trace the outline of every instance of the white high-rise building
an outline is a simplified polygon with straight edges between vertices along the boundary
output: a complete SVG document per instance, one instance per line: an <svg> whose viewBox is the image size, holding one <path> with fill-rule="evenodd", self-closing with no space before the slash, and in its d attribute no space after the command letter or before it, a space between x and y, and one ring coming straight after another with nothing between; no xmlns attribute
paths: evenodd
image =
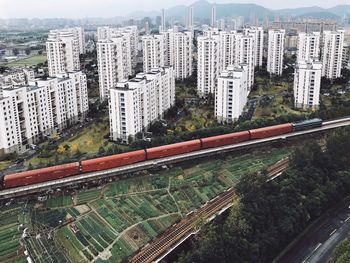
<svg viewBox="0 0 350 263"><path fill-rule="evenodd" d="M285 30L274 30L272 29L268 31L268 49L267 66L267 70L270 74L281 75L282 75L283 69L284 44L285 32Z"/></svg>
<svg viewBox="0 0 350 263"><path fill-rule="evenodd" d="M244 31L245 35L252 35L254 38L254 65L257 67L262 67L263 60L264 42L264 29L261 27L248 27L250 28L245 28Z"/></svg>
<svg viewBox="0 0 350 263"><path fill-rule="evenodd" d="M192 30L194 26L194 12L193 7L192 5L189 9L188 20L188 29Z"/></svg>
<svg viewBox="0 0 350 263"><path fill-rule="evenodd" d="M68 30L72 31L75 36L77 39L79 43L79 46L80 54L84 54L86 53L85 40L85 32L83 28L81 27L75 27L73 28L68 28Z"/></svg>
<svg viewBox="0 0 350 263"><path fill-rule="evenodd" d="M164 44L164 66L173 66L175 71L175 79L183 79L188 77L192 75L193 68L192 65L192 53L193 33L189 31L178 32L177 28L173 28L159 33L163 36Z"/></svg>
<svg viewBox="0 0 350 263"><path fill-rule="evenodd" d="M118 37L114 37L107 39L97 41L97 55L99 78L99 82L100 96L103 100L109 97L109 91L111 88L116 86L118 81L125 79L132 75L131 49L130 44L129 38L125 37L125 35L121 35Z"/></svg>
<svg viewBox="0 0 350 263"><path fill-rule="evenodd" d="M161 12L161 22L160 31L166 30L166 26L165 15L165 9L162 9Z"/></svg>
<svg viewBox="0 0 350 263"><path fill-rule="evenodd" d="M254 77L255 59L256 55L255 50L255 35L251 34L245 34L240 32L233 31L229 32L220 32L219 58L219 73L226 69L229 65L233 65L237 67L241 64L246 64L248 67L247 71L248 77L248 85L249 91L254 82Z"/></svg>
<svg viewBox="0 0 350 263"><path fill-rule="evenodd" d="M216 6L214 5L212 6L211 15L211 27L216 27L217 20L216 11Z"/></svg>
<svg viewBox="0 0 350 263"><path fill-rule="evenodd" d="M321 81L322 69L322 63L319 61L315 61L312 60L308 61L299 61L296 66L295 70L294 81L294 103L296 108L301 108L306 109L310 108L315 109L319 106L319 102Z"/></svg>
<svg viewBox="0 0 350 263"><path fill-rule="evenodd" d="M247 101L248 88L247 75L248 77L247 66L242 64L238 67L228 66L226 70L223 71L218 79L218 84L217 91L215 95L215 114L218 122L231 123L238 119L241 115L243 111L245 105Z"/></svg>
<svg viewBox="0 0 350 263"><path fill-rule="evenodd" d="M80 70L80 64L79 55L80 51L79 40L75 34L75 33L70 30L52 30L49 34L46 43L46 50L47 54L49 75L52 76L56 76L56 75L71 71Z"/></svg>
<svg viewBox="0 0 350 263"><path fill-rule="evenodd" d="M192 58L192 50L193 36L192 32L186 31L188 32L180 32L174 33L174 56L173 54L174 59L174 63L172 64L174 68L175 72L175 78L178 79L182 79L182 80L192 75L193 71Z"/></svg>
<svg viewBox="0 0 350 263"><path fill-rule="evenodd" d="M146 74L147 73L151 71L151 69L155 68L164 67L165 66L166 54L166 40L164 35L147 35L149 36L144 36L142 37L143 53L143 70Z"/></svg>
<svg viewBox="0 0 350 263"><path fill-rule="evenodd" d="M219 19L218 22L218 28L223 31L226 29L225 19L221 18L223 19Z"/></svg>
<svg viewBox="0 0 350 263"><path fill-rule="evenodd" d="M111 94L109 103L110 111L110 128L111 138L116 141L120 141L126 143L138 133L146 130L153 121L161 117L165 111L175 104L175 79L174 70L170 67L165 68L152 69L152 71L146 74L142 73L138 74L135 78L128 81L119 82L117 86L111 89Z"/></svg>
<svg viewBox="0 0 350 263"><path fill-rule="evenodd" d="M320 49L320 33L318 32L315 32L311 33L299 33L298 36L298 41L297 48L298 50L297 55L297 61L303 61L313 59L319 59Z"/></svg>
<svg viewBox="0 0 350 263"><path fill-rule="evenodd" d="M344 44L343 51L343 68L345 68L350 69L350 44Z"/></svg>
<svg viewBox="0 0 350 263"><path fill-rule="evenodd" d="M215 94L217 84L217 80L219 72L219 52L220 36L217 34L210 34L210 36L201 36L197 38L198 46L198 63L197 68L198 72L197 79L197 88L199 96L206 96L209 94Z"/></svg>
<svg viewBox="0 0 350 263"><path fill-rule="evenodd" d="M0 137L0 155L7 154L13 152L22 152L29 148L30 144L34 144L41 140L46 134L58 129L60 130L64 128L69 124L77 122L80 117L84 117L88 110L88 99L86 75L79 71L62 74L58 74L57 77L44 80L37 79L29 81L29 84L3 88L0 97Z"/></svg>
<svg viewBox="0 0 350 263"><path fill-rule="evenodd" d="M322 76L323 76L329 79L333 79L341 77L342 61L343 50L344 40L344 30L338 30L336 31L324 31L322 37L321 59L323 65L322 72Z"/></svg>
<svg viewBox="0 0 350 263"><path fill-rule="evenodd" d="M198 38L198 92L202 97L215 92L217 82L217 78L221 72L227 69L227 67L231 65L237 67L245 63L247 67L247 72L248 92L249 92L254 83L254 72L256 60L256 44L255 46L256 34L232 31L228 32L211 29L204 31L204 36Z"/></svg>
<svg viewBox="0 0 350 263"><path fill-rule="evenodd" d="M130 52L132 67L132 74L134 74L137 63L138 63L137 58L139 48L139 32L137 28L137 26L129 26L127 27L116 28L108 27L98 27L97 32L98 41L103 40L108 40L112 38L116 38L122 36L126 39L126 41L130 42Z"/></svg>

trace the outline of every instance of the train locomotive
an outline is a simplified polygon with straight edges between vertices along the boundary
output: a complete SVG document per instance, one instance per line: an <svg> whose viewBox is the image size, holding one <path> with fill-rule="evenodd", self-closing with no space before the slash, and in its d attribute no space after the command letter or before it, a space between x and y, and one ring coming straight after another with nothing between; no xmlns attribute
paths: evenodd
<svg viewBox="0 0 350 263"><path fill-rule="evenodd" d="M172 144L140 150L104 157L66 164L12 174L4 176L2 182L2 189L12 188L30 185L55 180L86 173L101 171L146 161L179 155L204 149L214 148L252 140L262 139L304 130L320 127L323 123L321 119L312 119L297 123L289 123L227 134L188 141Z"/></svg>

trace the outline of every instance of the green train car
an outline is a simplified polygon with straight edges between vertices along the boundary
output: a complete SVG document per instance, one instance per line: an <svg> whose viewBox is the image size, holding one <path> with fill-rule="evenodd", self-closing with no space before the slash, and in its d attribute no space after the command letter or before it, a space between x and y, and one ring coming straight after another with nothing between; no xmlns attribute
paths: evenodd
<svg viewBox="0 0 350 263"><path fill-rule="evenodd" d="M316 118L314 119L306 120L301 122L295 123L293 123L293 131L301 131L310 129L320 127L322 126L323 120L321 119Z"/></svg>

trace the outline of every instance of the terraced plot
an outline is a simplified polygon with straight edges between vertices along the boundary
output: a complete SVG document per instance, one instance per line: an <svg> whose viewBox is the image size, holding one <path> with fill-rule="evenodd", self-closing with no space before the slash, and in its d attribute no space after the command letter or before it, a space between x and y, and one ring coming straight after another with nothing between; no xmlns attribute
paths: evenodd
<svg viewBox="0 0 350 263"><path fill-rule="evenodd" d="M284 148L252 153L193 161L184 164L161 172L136 178L122 179L95 190L82 191L73 196L53 198L44 203L44 207L32 211L32 221L37 229L47 227L46 236L42 235L39 239L31 240L28 246L30 251L34 251L34 258L39 262L45 262L51 252L47 250L45 245L48 240L48 233L52 234L55 244L51 244L55 250L61 249L62 255L58 253L50 258L54 262L61 260L66 256L72 262L84 262L91 261L103 263L124 261L133 253L162 232L168 227L181 219L181 217L199 207L222 192L236 184L244 174L259 171L285 157L290 154L292 149Z"/></svg>
<svg viewBox="0 0 350 263"><path fill-rule="evenodd" d="M6 209L2 208L0 215L0 262L26 262L25 257L23 251L24 251L20 244L20 241L24 228L19 225L23 223L20 217L19 217L23 210L19 208L10 209Z"/></svg>

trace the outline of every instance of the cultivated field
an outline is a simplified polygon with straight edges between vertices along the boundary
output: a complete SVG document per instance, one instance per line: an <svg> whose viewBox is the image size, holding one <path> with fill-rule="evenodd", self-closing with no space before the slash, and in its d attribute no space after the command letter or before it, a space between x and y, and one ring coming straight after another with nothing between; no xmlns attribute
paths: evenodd
<svg viewBox="0 0 350 263"><path fill-rule="evenodd" d="M36 209L36 223L52 229L53 239L56 243L52 245L55 251L61 247L65 254L60 256L69 255L73 262L93 261L98 262L122 262L140 248L187 214L236 184L244 174L259 171L290 154L291 148L271 149L267 151L226 157L192 162L153 174L144 177L125 179L111 183L100 189L79 192L73 196L62 196L54 197L46 201L43 207Z"/></svg>
<svg viewBox="0 0 350 263"><path fill-rule="evenodd" d="M0 223L0 262L24 262L24 250L28 251L34 262L97 262L102 263L113 262L123 262L132 254L189 213L198 208L227 189L234 186L244 174L259 171L285 157L291 153L292 149L287 147L282 149L272 148L249 153L238 152L233 155L214 158L191 161L156 173L134 178L123 179L110 183L99 188L71 193L60 192L41 203L22 205L26 210L15 208L2 211ZM18 230L20 224L29 229L27 238L20 240L23 229Z"/></svg>
<svg viewBox="0 0 350 263"><path fill-rule="evenodd" d="M37 55L24 59L9 63L5 64L4 65L8 67L16 67L35 66L38 64L43 63L47 61L47 59L46 55Z"/></svg>

